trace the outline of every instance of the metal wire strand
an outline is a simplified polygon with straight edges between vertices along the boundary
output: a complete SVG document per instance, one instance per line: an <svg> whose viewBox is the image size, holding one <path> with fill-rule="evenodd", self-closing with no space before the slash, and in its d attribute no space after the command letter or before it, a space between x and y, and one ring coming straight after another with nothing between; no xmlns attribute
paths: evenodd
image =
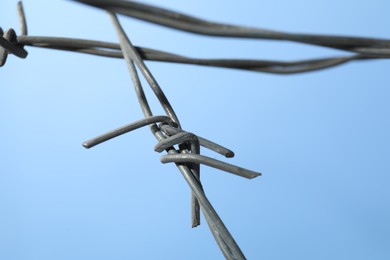
<svg viewBox="0 0 390 260"><path fill-rule="evenodd" d="M373 59L377 59L379 57L363 55L353 55L316 59L311 59L296 61L281 61L250 59L207 59L193 58L154 49L134 46L141 58L145 60L195 65L245 70L249 71L282 74L292 74L319 70L332 67L346 63L351 61ZM123 58L122 52L118 51L120 48L119 44L101 41L88 40L73 38L53 37L31 36L18 36L16 41L20 44L36 47L77 52L94 55L115 58Z"/></svg>
<svg viewBox="0 0 390 260"><path fill-rule="evenodd" d="M121 43L127 43L121 45L125 50L125 51L129 53L134 62L140 70L144 77L147 81L158 99L164 110L165 110L169 117L173 119L178 125L180 127L179 121L170 103L159 85L152 74L144 63L142 59L126 35L115 14L109 13L113 23L117 31L118 36Z"/></svg>
<svg viewBox="0 0 390 260"><path fill-rule="evenodd" d="M321 39L335 39L343 46L356 46L351 50L361 54L345 56L287 62L283 61L261 60L229 59L204 59L192 58L146 48L139 47L135 47L141 58L145 60L149 60L178 63L228 68L280 74L292 74L313 71L332 67L356 60L364 60L390 57L389 40L373 39L369 38L321 36ZM27 56L27 52L19 47L26 45L63 50L74 51L108 57L124 58L122 54L119 50L119 45L114 43L67 38L49 37L33 37L27 36L27 24L22 3L20 1L17 6L20 21L21 33L12 43L0 35L0 49L2 53L0 66L4 65L6 58L6 53L16 53L19 57L23 58ZM156 15L155 19L170 19L178 26L188 23L189 28L196 28L196 25L205 27L218 25L222 28L230 28L228 31L234 28L241 33L247 32L238 26L231 26L208 22L197 18L160 8L129 1L116 1L96 0L80 1L74 0L98 7L105 8L112 7L125 9L129 12L141 13L141 16L146 14L151 20ZM268 30L256 29L264 34L265 39L271 35L280 35L280 33L275 34ZM311 40L320 35L311 36L307 35ZM233 35L230 37L241 37ZM317 45L325 45L321 43Z"/></svg>
<svg viewBox="0 0 390 260"><path fill-rule="evenodd" d="M4 65L7 59L8 54L11 53L21 58L25 58L28 54L26 50L22 49L24 48L15 44L16 36L15 32L12 28L8 30L4 33L2 29L0 27L0 67Z"/></svg>
<svg viewBox="0 0 390 260"><path fill-rule="evenodd" d="M291 41L327 47L369 55L377 55L381 57L389 57L390 53L390 40L359 37L351 37L328 35L298 34L288 33L270 30L232 25L207 21L177 12L149 5L131 1L115 0L72 0L74 1L101 8L121 14L146 21L161 25L175 29L204 35L224 37L263 39Z"/></svg>
<svg viewBox="0 0 390 260"><path fill-rule="evenodd" d="M127 54L126 59L128 63L131 67L130 70L135 70L134 61L138 66L144 76L153 90L167 114L173 118L177 125L175 126L180 127L178 119L174 111L157 82L144 63L142 59L137 52L137 51L132 45L126 34L124 32L118 20L114 14L110 13L109 14L114 24L118 34L120 40L122 52ZM200 211L199 202L192 192L191 206L192 208L191 212L192 220L192 227L197 227L200 223ZM200 179L200 171L199 164L194 164L190 169L199 182ZM145 101L142 102L147 104L147 103L142 87L138 87L138 91L142 90L141 96L142 95L141 99ZM150 107L147 105L147 109L145 111L145 105L143 105L144 113L148 114L151 113ZM140 85L138 75L135 84ZM195 152L199 153L199 149L196 149ZM133 74L133 79L134 77L134 71Z"/></svg>
<svg viewBox="0 0 390 260"><path fill-rule="evenodd" d="M237 244L208 200L200 184L189 167L184 165L177 164L177 166L180 171L198 200L207 222L213 235L215 238L222 252L227 259L245 259L245 257ZM120 39L121 49L131 71L132 72L134 68L132 52L128 51L131 46L123 30L117 30ZM150 108L148 105L138 78L137 73L130 73L137 78L132 81L137 83L136 87L142 92L138 97L141 105L147 106L147 110L143 109L144 113L151 114ZM157 126L154 123L151 127L152 132L159 142L166 138ZM168 154L174 155L179 153L172 147L167 149ZM110 14L112 20L116 21L116 27L120 26L114 14ZM121 34L124 34L124 38Z"/></svg>
<svg viewBox="0 0 390 260"><path fill-rule="evenodd" d="M193 175L187 166L185 165L176 164L181 173L194 194L199 201L202 211L205 217L207 223L219 247L224 255L226 259L235 259L239 260L246 259L243 253L234 239L207 198L200 184ZM177 152L171 148L168 152L168 154L176 154Z"/></svg>
<svg viewBox="0 0 390 260"><path fill-rule="evenodd" d="M135 89L140 105L145 117L150 117L153 115L149 105L146 98L145 94L138 76L133 60L132 53L128 51L129 46L127 42L122 40L121 43L121 49L124 54L124 57L128 65L129 71L132 78ZM191 205L191 219L192 227L196 227L196 226L200 225L200 209L199 202L192 192ZM199 173L200 171L199 164L194 164L194 166L190 169L199 182L200 175ZM154 124L151 128L155 135L159 133L159 130L158 130ZM153 129L157 129L157 130L153 131ZM198 148L197 152L199 153ZM123 37L120 39L124 39Z"/></svg>

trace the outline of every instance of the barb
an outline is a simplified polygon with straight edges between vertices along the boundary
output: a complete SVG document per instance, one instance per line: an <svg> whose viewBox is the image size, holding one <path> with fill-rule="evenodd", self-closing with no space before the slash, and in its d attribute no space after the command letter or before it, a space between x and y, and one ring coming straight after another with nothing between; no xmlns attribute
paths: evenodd
<svg viewBox="0 0 390 260"><path fill-rule="evenodd" d="M232 173L245 178L251 179L261 175L262 174L252 171L239 167L229 164L201 155L186 154L184 155L166 155L160 158L162 163L174 162L179 163L200 163L206 165L228 172Z"/></svg>
<svg viewBox="0 0 390 260"><path fill-rule="evenodd" d="M171 125L176 125L172 120L172 119L166 116L152 116L132 123L116 129L109 132L101 135L95 138L89 140L83 143L84 148L90 148L104 142L134 130L145 126L159 122L165 122L170 124Z"/></svg>
<svg viewBox="0 0 390 260"><path fill-rule="evenodd" d="M162 157L162 162L173 162L177 160L179 169L188 183L195 197L192 198L192 207L198 200L212 232L225 256L229 259L245 259L241 251L231 235L224 225L205 195L199 179L196 175L196 168L199 163L230 172L248 178L253 178L261 174L228 164L203 156L198 155L199 151L199 143L196 136L190 133L182 132L166 139L156 127L155 133L160 132L156 136L159 142L156 146L155 150L159 152L166 150L169 154ZM141 127L161 121L166 122L172 122L167 116L154 116L152 117L143 119L119 128L85 142L82 146L89 148L105 141ZM172 147L175 145L188 142L191 143L190 155L186 148L182 148L178 151ZM196 215L197 210L193 210L192 215L193 221L199 221L199 215ZM193 226L200 223L198 222L193 222ZM196 156L194 159L191 155ZM194 163L196 165L188 165ZM199 206L194 208L199 209ZM184 161L185 165L182 164Z"/></svg>
<svg viewBox="0 0 390 260"><path fill-rule="evenodd" d="M197 135L200 145L211 150L224 156L227 158L230 158L234 157L234 152L231 150L223 146L213 142L198 135ZM166 124L160 124L161 129L166 135L171 136L183 132L183 130L173 127L170 126Z"/></svg>
<svg viewBox="0 0 390 260"><path fill-rule="evenodd" d="M27 23L25 14L23 5L21 1L19 1L17 5L17 9L19 18L20 28L20 34L22 35L26 35L28 34Z"/></svg>
<svg viewBox="0 0 390 260"><path fill-rule="evenodd" d="M18 57L22 58L26 57L28 53L21 47L15 44L16 36L15 32L12 28L8 30L4 33L2 29L0 27L0 67L4 65L7 59L8 53L11 53Z"/></svg>
<svg viewBox="0 0 390 260"><path fill-rule="evenodd" d="M0 26L0 68L4 65L7 59L8 54L10 53L20 58L26 58L28 54L21 44L18 44L17 39L16 33L13 29L9 29L4 33L3 29ZM21 31L21 35L27 35L27 25L24 11L22 2L18 2L17 7L18 12Z"/></svg>

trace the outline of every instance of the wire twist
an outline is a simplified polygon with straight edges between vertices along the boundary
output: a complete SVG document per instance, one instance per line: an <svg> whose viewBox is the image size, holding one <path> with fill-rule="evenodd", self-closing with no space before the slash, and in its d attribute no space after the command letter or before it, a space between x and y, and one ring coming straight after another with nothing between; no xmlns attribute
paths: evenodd
<svg viewBox="0 0 390 260"><path fill-rule="evenodd" d="M25 45L18 43L16 34L13 29L6 30L5 34L3 30L0 26L0 67L2 67L5 63L9 54L13 54L20 58L26 58L28 54L26 50L22 47ZM27 26L24 9L22 3L23 2L18 2L17 7L18 14L19 18L21 35L27 35Z"/></svg>

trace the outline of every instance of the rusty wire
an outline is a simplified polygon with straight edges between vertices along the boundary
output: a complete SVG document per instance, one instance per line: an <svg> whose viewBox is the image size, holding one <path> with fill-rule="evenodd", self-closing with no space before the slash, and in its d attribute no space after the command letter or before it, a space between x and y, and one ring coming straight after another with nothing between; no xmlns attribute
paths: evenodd
<svg viewBox="0 0 390 260"><path fill-rule="evenodd" d="M284 33L275 31L210 22L172 11L136 2L119 0L72 0L103 9L107 11L115 27L119 40L119 44L109 42L70 38L27 36L27 25L22 3L18 2L18 9L20 24L20 34L16 35L14 30L10 29L5 32L0 28L0 67L5 64L8 54L12 54L21 58L27 58L27 52L24 47L29 46L77 52L115 58L125 58L144 118L91 139L83 143L84 148L90 148L101 143L144 126L150 126L152 133L158 142L155 147L155 152L161 152L165 150L168 154L161 156L161 163L167 163L174 162L190 187L192 192L191 205L192 211L191 218L193 227L200 224L200 213L201 209L213 235L224 256L228 259L245 259L245 256L205 195L200 180L200 163L249 179L257 177L260 173L252 171L201 155L200 145L223 155L227 158L233 157L234 153L229 149L192 133L183 130L172 106L154 77L145 64L144 60L190 64L238 69L261 72L284 74L299 73L328 68L352 61L359 60L390 58L390 40L352 37ZM120 24L116 14L121 14L176 29L194 33L212 36L280 40L297 42L341 50L352 53L344 56L314 59L290 62L282 61L231 59L204 59L192 58L152 49L134 46ZM138 71L146 79L164 110L166 115L154 115L150 107L139 78Z"/></svg>

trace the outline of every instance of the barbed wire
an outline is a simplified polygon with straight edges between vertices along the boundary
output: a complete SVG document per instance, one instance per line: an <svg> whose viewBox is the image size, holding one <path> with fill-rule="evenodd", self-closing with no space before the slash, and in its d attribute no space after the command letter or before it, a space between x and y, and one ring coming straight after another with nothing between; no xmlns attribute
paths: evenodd
<svg viewBox="0 0 390 260"><path fill-rule="evenodd" d="M116 0L72 0L106 10L114 25L119 39L119 44L115 43L72 38L32 36L27 35L27 24L22 3L17 3L20 23L20 32L18 36L12 28L4 32L0 27L0 67L6 63L8 54L12 54L20 58L26 58L28 54L24 46L30 46L50 49L70 51L107 57L118 58L125 58L144 118L91 139L83 143L84 148L89 148L139 128L149 126L152 133L158 142L154 149L157 153L165 150L167 154L161 157L161 163L175 163L192 191L191 204L191 217L192 227L200 225L200 211L201 209L213 235L224 256L228 259L245 259L245 256L206 196L200 180L200 163L215 168L246 178L251 179L261 175L260 173L223 162L200 154L200 145L229 158L234 157L234 152L227 148L190 132L183 130L175 111L156 80L144 62L144 60L190 64L246 70L260 72L283 74L299 73L323 69L343 64L352 61L374 59L385 59L390 58L390 40L354 37L284 33L275 31L211 22L157 7L130 1ZM291 41L341 50L352 53L344 56L294 61L281 61L246 59L206 59L192 58L148 48L134 46L120 24L117 13L179 30L211 36L278 40ZM150 107L139 77L138 72L145 78L158 100L166 115L154 115Z"/></svg>
<svg viewBox="0 0 390 260"><path fill-rule="evenodd" d="M352 61L385 58L390 58L390 40L355 37L350 37L283 33L259 29L213 23L163 9L134 2L122 1L85 0L81 1L74 0L123 14L129 16L177 29L202 34L211 31L204 28L213 27L213 36L218 36L263 39L283 40L294 41L352 52L355 54L335 57L300 60L296 61L281 61L250 59L207 59L193 58L148 48L136 47L137 51L144 60L178 63L228 68L279 74L289 74L306 72L324 69L343 64ZM71 51L114 58L123 58L119 44L107 42L72 38L32 36L27 36L27 28L25 18L20 18L22 25L21 34L11 41L15 44L11 47L9 41L5 42L3 38L0 43L3 47L19 57L25 58L27 54L23 56L19 55L17 46L24 45L37 47ZM154 12L159 18L151 19ZM199 25L203 25L198 30L192 29ZM0 62L0 66L4 66L5 58L3 62ZM6 57L6 52L0 56ZM188 23L184 28L183 23ZM192 21L191 26L188 21Z"/></svg>

